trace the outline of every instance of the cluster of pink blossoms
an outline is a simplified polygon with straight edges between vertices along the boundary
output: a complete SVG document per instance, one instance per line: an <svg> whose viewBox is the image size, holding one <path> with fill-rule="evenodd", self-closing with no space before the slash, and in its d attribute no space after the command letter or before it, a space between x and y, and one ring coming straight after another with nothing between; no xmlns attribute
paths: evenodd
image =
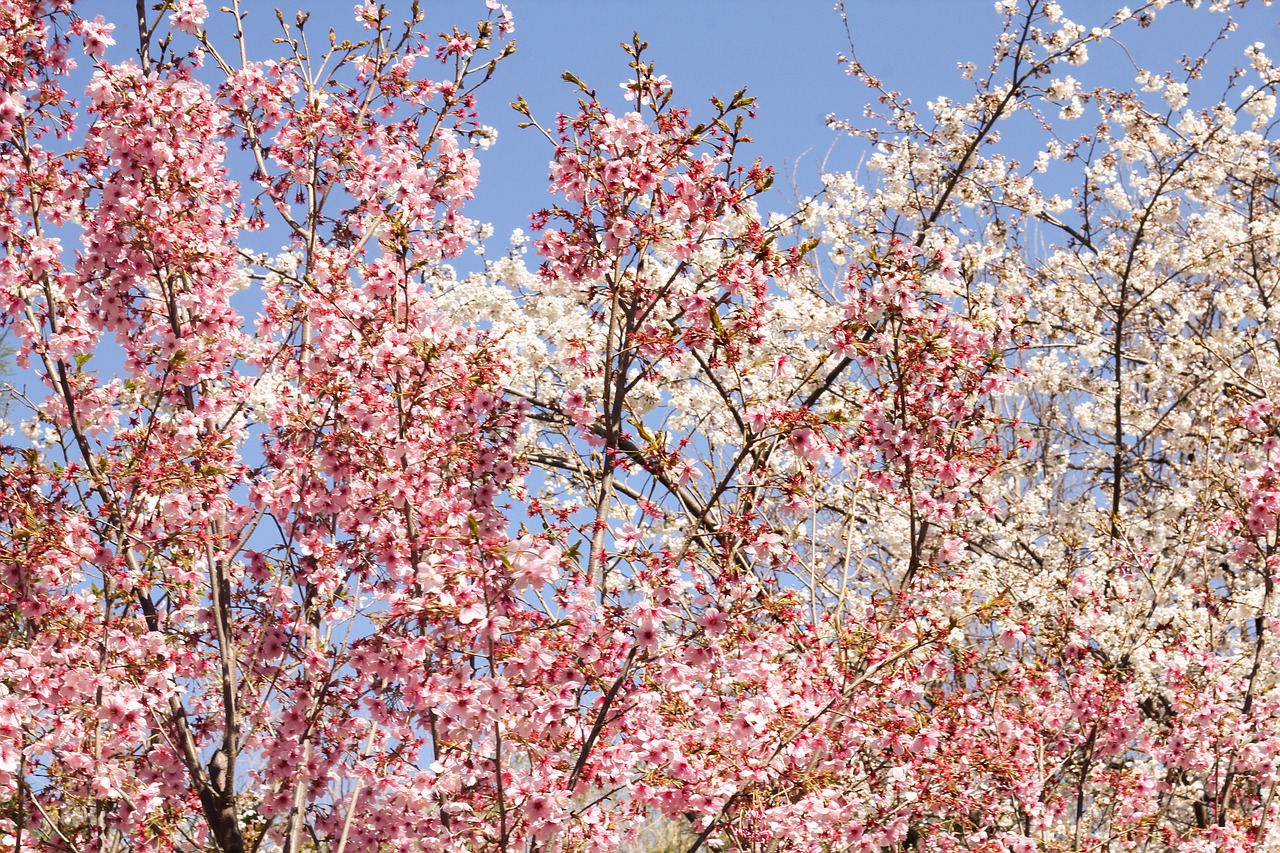
<svg viewBox="0 0 1280 853"><path fill-rule="evenodd" d="M129 36L56 0L0 0L0 308L38 393L9 389L6 412L25 432L0 448L0 853L32 851L688 851L1268 851L1276 848L1280 683L1274 652L1280 490L1271 317L1276 146L1265 135L1280 79L1258 45L1246 53L1259 80L1235 108L1158 117L1134 94L1047 79L1131 19L1150 25L1161 1L1118 13L1096 32L1071 22L1057 3L998 4L1009 23L991 76L968 106L936 102L932 128L853 62L891 118L870 164L879 182L873 193L838 175L789 217L764 214L773 171L741 157L756 103L742 91L695 118L633 40L623 113L574 75L581 108L544 130L523 100L516 108L550 142L552 207L534 214L536 270L515 251L467 278L445 265L482 238L464 210L479 183L477 91L512 50L510 10L487 0L485 20L434 39L373 1L353 9L362 40L317 39L306 14L279 18L284 56L263 62L221 45L204 2L174 0L142 14L137 59L113 61ZM1057 98L1104 112L1094 131L1036 161L1091 159L1076 218L995 149L999 118ZM1029 222L1063 230L1068 244L1032 259L1017 240ZM67 95L76 60L93 69L80 106ZM279 256L257 255L258 232L278 236ZM244 9L226 19L243 47L249 20ZM1237 111L1263 122L1236 132ZM1181 85L1146 75L1149 91Z"/></svg>

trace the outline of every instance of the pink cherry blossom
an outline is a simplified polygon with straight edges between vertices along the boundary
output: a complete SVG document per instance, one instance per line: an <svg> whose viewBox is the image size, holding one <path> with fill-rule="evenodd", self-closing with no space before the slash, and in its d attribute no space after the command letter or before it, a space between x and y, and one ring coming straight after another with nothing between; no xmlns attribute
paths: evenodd
<svg viewBox="0 0 1280 853"><path fill-rule="evenodd" d="M501 74L513 17L494 0L472 28L408 21L375 2L355 6L360 39L299 40L306 16L284 17L276 59L254 59L257 8L214 28L201 1L144 10L141 51L115 44L120 31L60 0L0 2L0 306L30 386L9 389L0 463L0 848L139 851L632 850L659 836L681 851L1268 850L1276 844L1280 698L1274 636L1280 628L1280 359L1276 355L1275 65L1252 43L1221 104L1200 89L1211 68L1138 72L1138 83L1091 88L1062 70L1162 22L1161 2L1079 24L1058 3L998 4L1008 26L972 98L915 106L849 58L848 71L875 92L865 117L832 125L875 142L862 173L825 175L822 194L789 207L747 145L757 103L744 91L686 110L635 37L617 105L570 72L570 113L542 121L543 104L516 107L550 143L549 202L505 257L468 276L450 267L484 235L466 213L493 130L478 123L490 72Z"/></svg>

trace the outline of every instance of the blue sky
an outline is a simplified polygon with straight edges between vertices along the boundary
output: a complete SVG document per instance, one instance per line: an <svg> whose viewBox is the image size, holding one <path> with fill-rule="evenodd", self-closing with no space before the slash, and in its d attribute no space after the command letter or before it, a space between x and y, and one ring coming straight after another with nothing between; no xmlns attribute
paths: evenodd
<svg viewBox="0 0 1280 853"><path fill-rule="evenodd" d="M481 184L471 213L494 224L499 240L514 227L525 227L528 212L551 201L544 188L550 148L534 131L521 131L507 103L522 94L538 117L548 119L575 106L574 92L559 76L567 68L601 92L618 92L616 109L626 109L617 86L629 72L619 44L637 31L650 44L649 57L673 82L678 103L697 109L712 95L724 97L744 86L759 99L759 117L751 128L757 154L779 171L778 187L798 185L803 194L815 190L825 161L827 171L855 170L864 151L852 140L826 128L825 116L858 117L870 93L860 82L847 76L836 55L849 52L849 38L831 0L649 0L631 3L596 0L508 0L516 22L517 53L509 58L481 97L482 121L500 128L499 142L483 154ZM970 90L956 68L962 60L985 68L1002 22L990 0L848 0L849 28L859 60L890 87L904 92L920 106L939 94L962 98ZM1185 53L1200 55L1227 17L1178 5L1165 9L1150 32L1130 31L1125 44L1136 61L1163 69ZM1206 76L1215 95L1228 66L1239 64L1242 48L1255 41L1280 42L1279 12L1254 0L1252 9L1232 13L1241 25ZM1088 77L1131 86L1134 67L1122 49L1112 44L1097 51ZM431 30L464 21L484 4L478 0L424 2ZM1121 3L1108 0L1059 0L1069 18L1089 26L1102 23Z"/></svg>
<svg viewBox="0 0 1280 853"><path fill-rule="evenodd" d="M849 51L849 37L830 0L506 0L515 17L517 49L479 96L482 121L499 129L498 144L481 154L482 178L470 215L495 226L494 250L501 251L512 228L528 228L528 214L552 201L545 190L550 147L534 130L517 130L518 118L507 104L522 95L544 124L575 107L574 89L559 78L566 68L615 101L615 110L627 109L618 85L629 73L619 44L637 32L651 45L647 55L675 86L677 103L699 110L711 95L725 97L744 86L759 99L759 119L751 126L755 152L780 173L772 208L786 208L794 184L803 194L815 191L821 171L857 170L863 151L855 141L826 129L825 116L858 117L870 93L857 81L846 76L836 54ZM848 0L849 28L859 60L890 87L904 92L920 106L939 94L963 98L971 89L960 79L956 63L966 61L985 67L1002 23L992 0ZM1161 71L1183 54L1201 55L1227 17L1173 3L1149 32L1127 27L1124 49L1112 44L1095 50L1087 70L1071 69L1083 81L1132 86L1133 60ZM1258 40L1280 45L1280 9L1253 0L1245 11L1232 10L1241 27L1209 66L1207 91L1218 93L1228 67L1240 64L1243 47ZM469 25L486 13L484 0L422 0L428 32ZM87 16L102 14L117 23L115 59L135 45L128 0L82 0L77 7ZM361 34L353 19L354 0L321 0L310 3L312 33L333 26L341 33ZM1059 0L1067 16L1087 26L1102 24L1123 0ZM278 32L272 0L242 0L250 34L263 42ZM387 0L396 18L408 9L409 0ZM221 0L205 0L215 10ZM1126 0L1135 9L1142 0Z"/></svg>
<svg viewBox="0 0 1280 853"><path fill-rule="evenodd" d="M694 109L694 120L710 96L727 97L744 86L758 98L759 118L749 127L756 153L780 172L776 187L800 186L803 193L815 190L824 159L830 167L854 168L860 155L856 145L825 127L827 114L849 115L860 111L867 90L844 74L836 55L850 50L843 25L830 0L715 0L609 3L574 0L512 0L518 49L490 85L484 120L500 129L499 141L482 160L482 181L472 213L494 223L498 236L524 224L515 214L516 199L528 198L534 207L548 203L545 184L549 147L531 131L517 130L517 118L504 105L521 94L537 116L548 119L575 106L574 90L558 78L567 68L602 93L616 93L616 110L626 109L618 84L628 77L627 59L618 45L638 32L649 44L648 58L673 82L677 103ZM900 3L859 0L850 21L860 57L888 79L945 82L953 90L959 81L955 63L968 53L986 54L1000 22L989 3L960 0L910 0ZM471 3L457 1L432 5L432 9L462 14ZM946 28L921 24L952 17ZM954 14L960 6L971 8L972 14Z"/></svg>

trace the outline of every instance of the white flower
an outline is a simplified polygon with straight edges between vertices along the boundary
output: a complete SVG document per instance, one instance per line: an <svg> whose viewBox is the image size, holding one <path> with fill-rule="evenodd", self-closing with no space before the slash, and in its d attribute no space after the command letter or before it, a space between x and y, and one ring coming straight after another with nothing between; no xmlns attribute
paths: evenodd
<svg viewBox="0 0 1280 853"><path fill-rule="evenodd" d="M1170 109L1179 110L1186 104L1189 91L1188 87L1184 84L1174 82L1170 82L1166 87L1163 96Z"/></svg>
<svg viewBox="0 0 1280 853"><path fill-rule="evenodd" d="M1065 77L1053 80L1047 88L1046 95L1050 100L1058 102L1066 101L1074 98L1080 90L1079 82L1073 77L1069 75Z"/></svg>
<svg viewBox="0 0 1280 853"><path fill-rule="evenodd" d="M485 125L473 132L472 138L475 142L482 150L486 150L496 143L498 136L498 130L491 126Z"/></svg>

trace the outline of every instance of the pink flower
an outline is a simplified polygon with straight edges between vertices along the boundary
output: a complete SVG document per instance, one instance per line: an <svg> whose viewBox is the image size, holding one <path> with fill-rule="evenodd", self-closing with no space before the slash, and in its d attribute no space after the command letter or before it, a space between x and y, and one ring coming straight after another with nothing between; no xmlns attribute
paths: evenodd
<svg viewBox="0 0 1280 853"><path fill-rule="evenodd" d="M499 12L498 30L501 35L505 37L514 31L514 24L512 14L506 5L501 3L496 0L486 0L486 7L490 10Z"/></svg>
<svg viewBox="0 0 1280 853"><path fill-rule="evenodd" d="M942 545L939 551L938 559L941 564L946 565L952 564L959 561L964 552L964 541L958 537L946 537L943 541Z"/></svg>
<svg viewBox="0 0 1280 853"><path fill-rule="evenodd" d="M511 545L518 550L512 564L512 569L517 588L533 587L538 588L554 582L560 575L559 569L562 558L562 551L558 546L544 544L536 545L531 536L525 535Z"/></svg>
<svg viewBox="0 0 1280 853"><path fill-rule="evenodd" d="M704 628L710 636L716 636L725 632L728 626L728 621L723 613L718 609L713 607L704 612L697 623Z"/></svg>
<svg viewBox="0 0 1280 853"><path fill-rule="evenodd" d="M939 270L944 277L949 280L954 280L959 274L960 270L960 266L958 261L950 251L945 249L939 249L935 255L935 259L939 265Z"/></svg>
<svg viewBox="0 0 1280 853"><path fill-rule="evenodd" d="M112 36L115 26L105 21L103 17L99 15L92 21L81 21L79 28L84 41L84 52L88 55L95 58L101 57L105 52L107 47L113 46L116 42Z"/></svg>
<svg viewBox="0 0 1280 853"><path fill-rule="evenodd" d="M935 733L930 730L925 730L916 735L911 744L911 751L916 754L922 755L926 755L930 754L937 749L939 742Z"/></svg>
<svg viewBox="0 0 1280 853"><path fill-rule="evenodd" d="M697 464L694 461L686 459L677 464L677 484L682 487L694 480L701 479L703 475Z"/></svg>
<svg viewBox="0 0 1280 853"><path fill-rule="evenodd" d="M170 17L170 23L176 29L182 32L195 35L208 17L208 11L203 0L178 0L176 11Z"/></svg>
<svg viewBox="0 0 1280 853"><path fill-rule="evenodd" d="M475 623L481 623L485 620L488 609L486 603L481 600L468 605L460 610L457 618L459 623L463 625L469 625Z"/></svg>
<svg viewBox="0 0 1280 853"><path fill-rule="evenodd" d="M1027 634L1024 628L1020 625L1005 626L999 633L998 638L1000 646L1006 650L1013 650L1019 643L1024 642L1027 638Z"/></svg>
<svg viewBox="0 0 1280 853"><path fill-rule="evenodd" d="M614 530L615 543L619 551L631 551L641 546L642 540L639 531L634 524L628 522Z"/></svg>
<svg viewBox="0 0 1280 853"><path fill-rule="evenodd" d="M13 744L6 742L0 742L0 773L12 773L17 770L21 757L21 753Z"/></svg>
<svg viewBox="0 0 1280 853"><path fill-rule="evenodd" d="M819 462L828 455L829 451L827 444L812 429L805 427L794 431L790 434L788 441L794 451L800 456L811 462Z"/></svg>
<svg viewBox="0 0 1280 853"><path fill-rule="evenodd" d="M626 242L636 231L635 223L625 218L618 218L613 221L609 228L608 233L614 247Z"/></svg>

